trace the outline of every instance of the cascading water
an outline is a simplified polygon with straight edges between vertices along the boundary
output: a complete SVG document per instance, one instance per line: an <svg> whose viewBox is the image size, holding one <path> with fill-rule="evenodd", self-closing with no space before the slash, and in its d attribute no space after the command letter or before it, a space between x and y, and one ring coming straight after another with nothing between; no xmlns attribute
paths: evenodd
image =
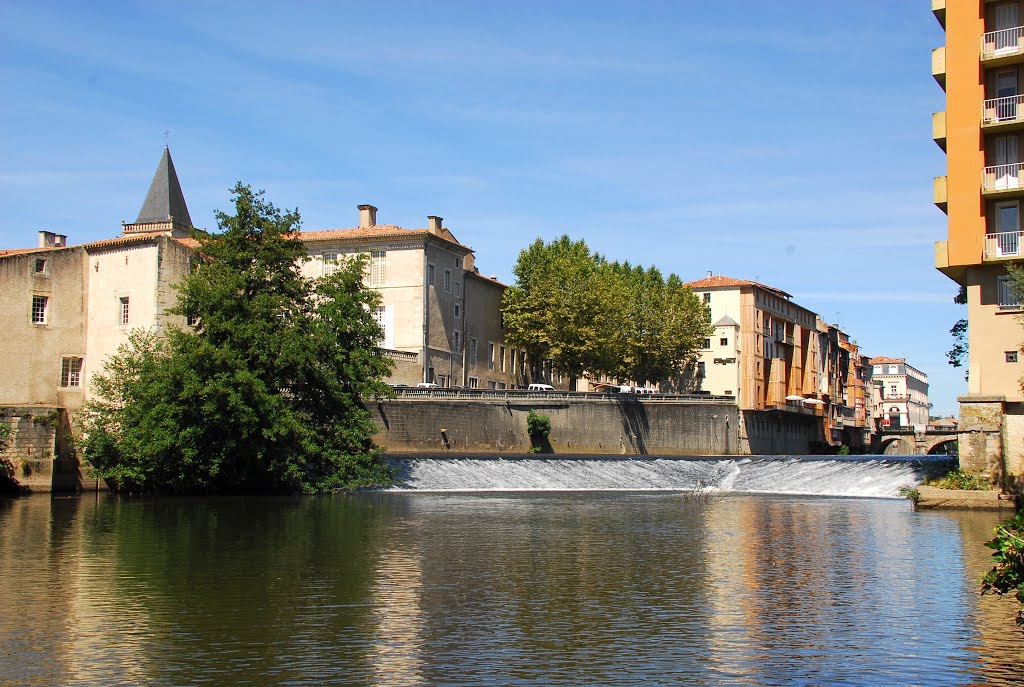
<svg viewBox="0 0 1024 687"><path fill-rule="evenodd" d="M956 465L946 456L763 456L729 458L572 456L544 459L483 456L438 457L434 456L391 456L396 473L394 490L425 491L579 491L602 490L643 491L691 491L703 490L760 493L897 498L900 486L916 486L928 477L942 474Z"/></svg>

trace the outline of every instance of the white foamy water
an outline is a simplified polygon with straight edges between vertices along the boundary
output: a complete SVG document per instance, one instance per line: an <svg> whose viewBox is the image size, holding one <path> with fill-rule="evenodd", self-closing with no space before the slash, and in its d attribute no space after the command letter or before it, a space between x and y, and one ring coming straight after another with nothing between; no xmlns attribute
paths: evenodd
<svg viewBox="0 0 1024 687"><path fill-rule="evenodd" d="M811 456L710 458L576 456L551 459L487 457L428 457L398 456L392 460L398 471L394 489L420 491L678 491L710 490L755 493L898 498L900 486L915 486L929 476L947 471L951 466L949 459L925 456L874 456L834 457Z"/></svg>

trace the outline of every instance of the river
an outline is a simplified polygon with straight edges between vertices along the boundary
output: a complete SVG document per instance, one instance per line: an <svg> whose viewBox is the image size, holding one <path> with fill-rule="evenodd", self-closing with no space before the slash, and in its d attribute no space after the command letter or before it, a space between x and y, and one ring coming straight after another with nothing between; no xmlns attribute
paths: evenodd
<svg viewBox="0 0 1024 687"><path fill-rule="evenodd" d="M325 497L150 498L26 496L0 502L0 685L1024 685L1024 635L1013 625L1013 600L979 596L977 580L990 563L986 541L999 518L991 513L913 512L907 501L892 498L676 491L389 491Z"/></svg>

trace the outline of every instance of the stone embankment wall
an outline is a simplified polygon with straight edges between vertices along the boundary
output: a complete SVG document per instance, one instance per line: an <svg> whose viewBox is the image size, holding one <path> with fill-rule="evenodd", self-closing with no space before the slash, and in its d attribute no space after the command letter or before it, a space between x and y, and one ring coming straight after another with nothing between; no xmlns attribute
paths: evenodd
<svg viewBox="0 0 1024 687"><path fill-rule="evenodd" d="M532 446L527 427L527 414L531 410L549 417L552 429L543 451L567 454L732 455L740 453L738 408L733 404L722 402L644 400L631 398L598 400L582 399L443 399L414 397L382 400L370 406L381 429L376 438L377 443L392 452L503 453L526 454Z"/></svg>
<svg viewBox="0 0 1024 687"><path fill-rule="evenodd" d="M83 469L74 454L71 438L72 434L69 418L65 409L56 406L36 405L9 405L0 407L0 423L9 426L11 431L6 441L7 447L0 455L0 471L5 476L13 479L18 489L36 492L65 491L77 491L85 489L106 489L106 485L93 477L87 468Z"/></svg>

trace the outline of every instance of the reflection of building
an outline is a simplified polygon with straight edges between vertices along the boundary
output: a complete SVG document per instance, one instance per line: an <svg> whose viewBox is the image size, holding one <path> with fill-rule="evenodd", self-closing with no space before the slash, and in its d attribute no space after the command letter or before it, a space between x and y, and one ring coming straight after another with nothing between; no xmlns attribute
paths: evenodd
<svg viewBox="0 0 1024 687"><path fill-rule="evenodd" d="M806 452L812 443L822 441L820 417L825 403L819 394L818 341L815 313L791 301L790 293L757 282L710 274L705 278L687 284L710 310L714 332L711 338L705 340L700 356L695 383L700 390L720 395L736 395L741 414L741 451L759 453Z"/></svg>
<svg viewBox="0 0 1024 687"><path fill-rule="evenodd" d="M879 418L881 427L893 429L911 427L922 432L927 428L929 415L928 386L928 376L906 363L905 358L894 358L879 356L869 359L873 372L875 416Z"/></svg>
<svg viewBox="0 0 1024 687"><path fill-rule="evenodd" d="M1020 349L1023 332L1014 317L1021 312L1021 302L1010 292L1006 265L1024 263L1020 213L1024 190L1024 89L1024 19L1020 2L932 2L935 14L946 33L945 45L932 51L932 73L946 93L946 111L933 114L933 139L947 153L947 175L935 178L935 202L948 216L947 240L935 243L935 267L966 289L969 330L969 394L961 398L961 432L969 433L970 441L960 442L960 461L968 469L1001 471L1003 460L1009 472L1024 475L1024 397L1019 383L1024 370Z"/></svg>

